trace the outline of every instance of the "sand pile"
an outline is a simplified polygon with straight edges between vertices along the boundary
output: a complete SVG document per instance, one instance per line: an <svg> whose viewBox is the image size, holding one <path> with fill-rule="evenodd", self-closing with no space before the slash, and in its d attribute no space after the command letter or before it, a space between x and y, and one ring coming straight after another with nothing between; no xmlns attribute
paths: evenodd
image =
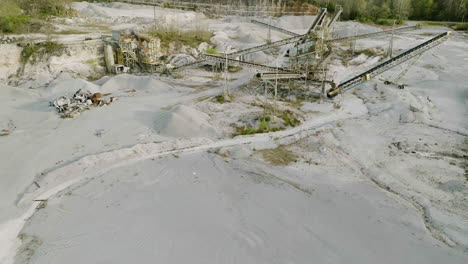
<svg viewBox="0 0 468 264"><path fill-rule="evenodd" d="M160 81L154 78L147 76L137 76L126 74L121 74L109 79L109 80L102 85L102 91L107 92L128 91L134 89L138 91L157 91L162 93L166 93L175 90L175 88L166 83Z"/></svg>
<svg viewBox="0 0 468 264"><path fill-rule="evenodd" d="M208 121L209 117L208 115L190 107L182 105L175 108L170 111L159 113L155 122L155 130L161 135L170 137L187 138L205 137L208 138L216 138L218 133L214 127L210 125Z"/></svg>
<svg viewBox="0 0 468 264"><path fill-rule="evenodd" d="M48 87L44 89L45 93L57 96L57 95L61 95L72 94L79 90L87 91L91 93L95 93L100 92L100 87L97 85L82 79L72 79L68 80L57 80L52 82Z"/></svg>

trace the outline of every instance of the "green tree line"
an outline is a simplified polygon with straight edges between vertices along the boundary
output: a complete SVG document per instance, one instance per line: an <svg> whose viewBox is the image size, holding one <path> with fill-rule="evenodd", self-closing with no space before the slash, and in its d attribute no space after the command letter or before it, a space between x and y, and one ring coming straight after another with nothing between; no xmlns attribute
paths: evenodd
<svg viewBox="0 0 468 264"><path fill-rule="evenodd" d="M345 19L368 19L372 20L381 19L405 19L431 21L449 21L466 22L468 9L468 0L303 0L301 1L324 7L328 7L333 10L337 5L341 5L344 9L343 15Z"/></svg>

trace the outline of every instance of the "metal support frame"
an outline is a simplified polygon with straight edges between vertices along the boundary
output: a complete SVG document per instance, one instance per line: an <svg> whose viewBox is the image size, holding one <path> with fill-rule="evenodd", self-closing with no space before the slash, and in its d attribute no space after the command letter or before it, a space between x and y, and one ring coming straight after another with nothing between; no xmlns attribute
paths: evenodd
<svg viewBox="0 0 468 264"><path fill-rule="evenodd" d="M273 26L270 24L265 23L257 20L252 19L251 22L255 24L256 24L269 28L269 29L283 33L287 35L294 36L299 36L302 35L291 31L274 26Z"/></svg>
<svg viewBox="0 0 468 264"><path fill-rule="evenodd" d="M450 35L450 31L439 35L417 46L406 51L391 59L389 59L366 71L342 83L335 88L333 88L327 92L327 97L332 98L336 96L340 93L350 89L355 86L360 84L388 70L413 58L442 43L448 39Z"/></svg>

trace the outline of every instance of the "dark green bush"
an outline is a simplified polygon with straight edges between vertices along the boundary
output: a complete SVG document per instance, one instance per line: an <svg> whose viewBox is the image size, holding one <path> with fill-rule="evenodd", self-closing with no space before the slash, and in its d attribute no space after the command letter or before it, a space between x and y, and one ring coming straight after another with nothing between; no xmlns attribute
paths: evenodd
<svg viewBox="0 0 468 264"><path fill-rule="evenodd" d="M15 16L10 16L0 17L0 32L7 33L19 33L23 32L26 28L30 19L28 16L24 15L17 15Z"/></svg>

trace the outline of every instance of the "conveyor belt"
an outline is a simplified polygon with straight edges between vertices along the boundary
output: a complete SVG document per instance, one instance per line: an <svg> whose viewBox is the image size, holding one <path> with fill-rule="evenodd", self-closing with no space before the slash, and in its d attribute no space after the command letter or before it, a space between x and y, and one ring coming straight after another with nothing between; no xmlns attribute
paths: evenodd
<svg viewBox="0 0 468 264"><path fill-rule="evenodd" d="M343 11L343 8L341 7L339 7L335 14L328 24L327 27L329 28L336 22Z"/></svg>
<svg viewBox="0 0 468 264"><path fill-rule="evenodd" d="M265 44L233 52L227 55L230 58L234 58L239 56L253 53L281 46L297 42L302 39L307 37L307 34L304 34L277 41L267 44ZM400 32L409 30L413 30L418 28L418 26L406 27L393 30L390 30L373 33L360 35L349 37L339 38L326 41L331 42L344 41L352 39L360 39L364 38L377 36L391 33L392 31L396 32ZM174 70L178 70L184 68L195 67L201 64L206 63L206 61L201 60L194 63L184 65L174 68Z"/></svg>
<svg viewBox="0 0 468 264"><path fill-rule="evenodd" d="M257 24L271 29L288 35L293 36L299 36L300 34L290 31L274 26L270 25L266 23L255 20L252 19L251 22Z"/></svg>
<svg viewBox="0 0 468 264"><path fill-rule="evenodd" d="M322 24L326 15L327 11L327 8L322 8L321 11L314 21L309 29L306 34L302 37L300 42L301 44L307 41L308 37L311 33L312 32L316 30L318 26Z"/></svg>
<svg viewBox="0 0 468 264"><path fill-rule="evenodd" d="M305 78L305 74L295 73L282 73L270 72L267 72L263 73L258 73L257 76L259 79L266 80L285 79L301 79Z"/></svg>
<svg viewBox="0 0 468 264"><path fill-rule="evenodd" d="M382 31L371 33L358 35L346 37L331 39L332 40L327 40L327 42L339 42L351 40L361 39L365 38L374 37L382 35L390 34L393 32L395 33L419 29L421 27L419 26L409 26L407 27L402 27L394 29Z"/></svg>
<svg viewBox="0 0 468 264"><path fill-rule="evenodd" d="M293 71L286 69L277 67L267 66L265 65L242 61L228 58L227 60L228 60L229 65L233 65L238 66L252 68L261 71L270 72L274 72L278 71L280 73L290 73ZM202 54L201 57L204 61L211 61L221 63L225 63L227 59L219 56L210 55L206 54Z"/></svg>
<svg viewBox="0 0 468 264"><path fill-rule="evenodd" d="M328 98L332 98L336 96L340 93L350 89L355 86L364 82L396 66L405 62L410 59L415 57L447 40L450 35L450 31L439 35L433 38L428 41L408 50L393 58L383 62L379 64L371 69L352 78L342 83L336 87L331 89L327 93Z"/></svg>
<svg viewBox="0 0 468 264"><path fill-rule="evenodd" d="M188 68L195 67L199 66L207 62L205 61L207 60L198 60L196 61L179 66L172 68L172 70L179 70L184 68Z"/></svg>

